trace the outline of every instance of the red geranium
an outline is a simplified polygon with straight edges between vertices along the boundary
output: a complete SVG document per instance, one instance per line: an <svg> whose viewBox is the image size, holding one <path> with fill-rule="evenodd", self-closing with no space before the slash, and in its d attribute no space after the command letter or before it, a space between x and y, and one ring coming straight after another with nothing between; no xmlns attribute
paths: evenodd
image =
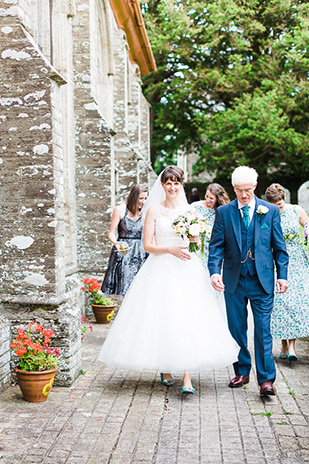
<svg viewBox="0 0 309 464"><path fill-rule="evenodd" d="M89 300L91 304L95 304L107 306L111 305L115 302L113 301L112 301L110 297L106 297L101 290L101 286L96 278L85 278L84 281L84 286L80 288L85 292L87 297L89 297Z"/></svg>
<svg viewBox="0 0 309 464"><path fill-rule="evenodd" d="M58 363L59 352L56 348L53 353L49 346L51 343L51 339L54 334L54 330L44 330L43 326L40 323L28 322L26 332L21 328L17 328L18 336L10 345L12 349L14 349L15 354L20 358L19 367L20 370L29 371L42 371L54 369Z"/></svg>

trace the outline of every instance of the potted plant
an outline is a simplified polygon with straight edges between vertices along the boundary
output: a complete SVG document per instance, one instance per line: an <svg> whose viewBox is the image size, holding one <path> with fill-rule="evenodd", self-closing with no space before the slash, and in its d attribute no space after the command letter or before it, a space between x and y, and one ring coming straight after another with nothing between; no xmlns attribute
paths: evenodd
<svg viewBox="0 0 309 464"><path fill-rule="evenodd" d="M39 323L29 322L25 331L21 328L17 328L18 334L15 340L11 343L11 347L19 358L19 365L15 369L19 385L23 394L25 400L29 402L41 402L46 401L53 384L59 361L59 352L57 349L51 350L50 346L52 338L54 334L53 330L44 329Z"/></svg>
<svg viewBox="0 0 309 464"><path fill-rule="evenodd" d="M87 294L97 323L101 324L105 324L109 323L112 318L115 308L117 305L114 297L106 297L101 290L100 284L98 283L97 279L93 278L86 278L84 281L84 286L82 288Z"/></svg>

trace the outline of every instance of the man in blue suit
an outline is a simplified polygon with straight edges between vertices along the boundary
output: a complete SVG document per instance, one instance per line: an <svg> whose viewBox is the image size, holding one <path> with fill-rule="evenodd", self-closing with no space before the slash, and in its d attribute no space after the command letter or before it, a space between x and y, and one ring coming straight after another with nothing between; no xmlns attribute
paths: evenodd
<svg viewBox="0 0 309 464"><path fill-rule="evenodd" d="M276 395L273 386L276 375L275 365L272 350L272 338L270 330L270 320L273 307L274 291L274 263L277 275L276 288L277 292L282 293L287 290L287 280L288 256L282 232L278 207L257 198L254 193L257 183L257 172L253 169L246 166L240 166L233 171L232 182L237 199L218 208L209 247L209 255L208 266L210 273L212 286L218 291L224 291L229 328L232 335L240 347L238 362L234 363L235 377L230 381L229 386L235 388L241 387L249 382L249 375L251 368L251 357L247 345L247 302L250 301L254 319L254 336L256 371L261 396ZM220 275L223 262L223 277Z"/></svg>

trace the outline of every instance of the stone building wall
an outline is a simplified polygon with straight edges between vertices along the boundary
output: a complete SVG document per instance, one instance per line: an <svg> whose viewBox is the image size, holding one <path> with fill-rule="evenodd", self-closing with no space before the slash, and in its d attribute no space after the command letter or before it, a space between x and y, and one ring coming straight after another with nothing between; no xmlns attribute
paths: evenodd
<svg viewBox="0 0 309 464"><path fill-rule="evenodd" d="M61 363L57 377L59 384L68 385L78 376L81 365L80 319L82 304L80 289L84 275L102 276L110 251L107 234L114 205L125 198L131 185L135 182L149 183L153 175L149 159L149 106L142 94L139 67L128 60L128 47L125 34L118 29L113 13L107 0L0 0L0 160L1 216L0 249L1 253L0 350L0 390L10 381L10 340L15 336L17 327L34 320L55 331L53 346L60 349Z"/></svg>
<svg viewBox="0 0 309 464"><path fill-rule="evenodd" d="M101 71L100 79L105 72L96 58L103 54L103 46L109 35L107 30L100 31L106 35L98 38L93 35L97 28L96 20L104 18L103 12L98 10L89 0L76 0L76 13L73 24L74 43L74 79L75 83L74 102L74 109L76 125L75 133L76 153L76 179L78 234L77 240L78 252L78 265L80 270L92 275L103 274L104 258L104 250L109 248L106 231L109 227L111 217L114 192L112 188L113 181L114 155L112 145L112 138L115 132L108 124L102 113L104 110L109 113L109 108L104 99L104 93L111 89L102 85L98 75L96 63Z"/></svg>
<svg viewBox="0 0 309 464"><path fill-rule="evenodd" d="M64 56L56 55L52 43L52 19L48 1L45 9L35 9L33 3L10 1L9 5L3 1L1 5L0 53L1 59L1 140L2 160L1 171L2 213L1 248L2 252L1 273L1 312L5 320L5 334L7 325L11 328L11 338L15 336L17 327L33 319L56 332L55 346L61 350L61 371L58 377L59 383L71 382L79 372L81 363L79 330L80 298L78 276L68 276L65 261L66 240L65 236L66 224L65 206L70 195L65 181L66 173L65 157L74 156L74 150L65 153L66 139L74 139L74 124L68 131L67 116L62 107L63 97L68 103L70 86L60 72L61 66L56 70L52 63L61 63L64 71L73 67L69 54ZM71 37L70 5L58 1L53 4L54 17L64 40ZM10 353L6 351L2 357L5 373L10 359ZM68 51L66 47L60 51ZM64 43L70 44L70 39Z"/></svg>

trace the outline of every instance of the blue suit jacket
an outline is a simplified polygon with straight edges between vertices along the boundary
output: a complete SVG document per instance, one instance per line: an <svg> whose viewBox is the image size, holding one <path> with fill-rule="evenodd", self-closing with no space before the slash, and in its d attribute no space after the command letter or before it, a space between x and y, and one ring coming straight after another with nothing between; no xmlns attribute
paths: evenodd
<svg viewBox="0 0 309 464"><path fill-rule="evenodd" d="M255 211L252 220L255 220L254 251L256 272L259 280L266 293L271 294L274 290L274 264L275 262L277 273L277 279L287 279L288 261L288 256L281 228L279 211L278 207L255 197L256 201ZM217 209L215 221L209 246L209 255L208 266L210 275L217 274L221 274L222 262L223 264L223 281L225 285L225 290L230 293L234 293L238 283L240 275L242 242L241 237L241 220L237 198L233 201ZM259 205L267 206L269 210L266 214L257 215L256 211Z"/></svg>

